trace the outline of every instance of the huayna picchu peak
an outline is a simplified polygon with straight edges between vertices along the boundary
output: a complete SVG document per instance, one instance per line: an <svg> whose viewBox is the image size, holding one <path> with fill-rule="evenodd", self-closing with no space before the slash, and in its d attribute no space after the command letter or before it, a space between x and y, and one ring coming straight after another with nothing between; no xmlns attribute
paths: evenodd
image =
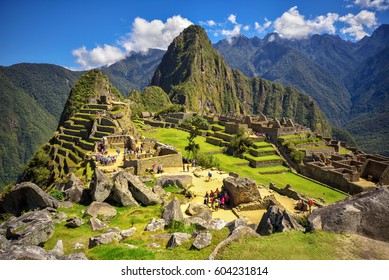
<svg viewBox="0 0 389 280"><path fill-rule="evenodd" d="M173 103L185 104L190 110L200 113L222 113L255 114L263 113L268 116L280 118L284 117L291 118L300 123L308 126L315 131L319 130L322 134L329 135L330 131L329 125L324 115L312 98L291 87L287 87L259 78L249 78L240 71L230 69L223 57L213 47L204 29L200 26L192 25L185 29L170 45L152 79L151 84L162 88L168 93Z"/></svg>

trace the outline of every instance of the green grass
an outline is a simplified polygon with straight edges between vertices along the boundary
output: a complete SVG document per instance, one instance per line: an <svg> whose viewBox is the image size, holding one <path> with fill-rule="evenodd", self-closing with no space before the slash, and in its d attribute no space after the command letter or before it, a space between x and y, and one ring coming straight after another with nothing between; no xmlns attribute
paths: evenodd
<svg viewBox="0 0 389 280"><path fill-rule="evenodd" d="M259 167L255 169L260 173L271 172L285 172L289 171L289 168L281 165L275 165L277 166L273 166Z"/></svg>
<svg viewBox="0 0 389 280"><path fill-rule="evenodd" d="M267 142L263 142L265 141L261 142L254 142L253 145L255 148L259 148L272 147L272 145Z"/></svg>
<svg viewBox="0 0 389 280"><path fill-rule="evenodd" d="M261 152L276 151L274 150L276 149L271 146L267 147L265 147L253 149L255 151Z"/></svg>
<svg viewBox="0 0 389 280"><path fill-rule="evenodd" d="M179 192L183 190L183 189L176 186L169 186L162 188L167 192L174 192L172 193L176 192Z"/></svg>
<svg viewBox="0 0 389 280"><path fill-rule="evenodd" d="M210 153L219 158L220 164L220 169L226 172L232 171L237 172L240 176L252 178L259 184L269 185L270 181L274 183L279 187L285 187L288 183L297 191L309 197L317 199L321 198L327 203L331 203L346 198L345 194L327 187L323 184L306 179L296 174L289 172L282 174L259 174L257 169L252 168L248 166L248 161L244 159L232 157L222 153L222 148L213 145L209 143L205 142L205 137L197 136L195 141L200 144L200 153ZM154 128L143 133L147 137L153 137L164 143L173 145L186 157L186 152L184 149L187 144L187 139L188 133L180 130L172 129Z"/></svg>
<svg viewBox="0 0 389 280"><path fill-rule="evenodd" d="M249 159L251 159L257 161L263 161L278 160L283 159L280 156L276 155L269 155L256 157L248 153L244 154L245 157Z"/></svg>
<svg viewBox="0 0 389 280"><path fill-rule="evenodd" d="M272 235L259 238L254 237L242 238L236 242L230 243L220 255L218 259L223 260L232 260L236 259L243 260L256 260L260 259L267 260L324 260L357 259L364 258L357 256L361 253L359 248L354 247L350 248L349 240L348 236L321 231L316 231L314 234L291 231L292 232L277 233Z"/></svg>

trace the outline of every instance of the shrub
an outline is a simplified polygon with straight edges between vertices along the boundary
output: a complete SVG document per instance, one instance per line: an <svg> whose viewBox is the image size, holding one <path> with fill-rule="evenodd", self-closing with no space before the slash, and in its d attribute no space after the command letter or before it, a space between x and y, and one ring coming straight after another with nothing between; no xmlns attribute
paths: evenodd
<svg viewBox="0 0 389 280"><path fill-rule="evenodd" d="M64 200L64 196L62 192L58 190L51 190L49 194L53 197L60 201Z"/></svg>
<svg viewBox="0 0 389 280"><path fill-rule="evenodd" d="M197 162L197 164L205 168L209 168L213 167L220 168L220 162L218 158L210 154L198 153L195 158Z"/></svg>

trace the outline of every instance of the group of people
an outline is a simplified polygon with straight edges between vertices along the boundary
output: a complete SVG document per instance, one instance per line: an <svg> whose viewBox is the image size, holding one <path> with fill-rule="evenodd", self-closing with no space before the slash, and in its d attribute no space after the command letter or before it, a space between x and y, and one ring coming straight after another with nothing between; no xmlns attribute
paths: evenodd
<svg viewBox="0 0 389 280"><path fill-rule="evenodd" d="M304 199L302 199L297 203L297 207L296 207L297 209L302 211L304 213L306 211L310 211L308 212L312 213L312 207L314 204L314 202L312 198L309 198L307 203Z"/></svg>
<svg viewBox="0 0 389 280"><path fill-rule="evenodd" d="M115 156L105 156L98 153L95 156L96 161L100 162L100 164L105 166L109 165L114 164L116 163L117 157Z"/></svg>
<svg viewBox="0 0 389 280"><path fill-rule="evenodd" d="M211 190L209 194L207 190L204 198L204 204L211 207L212 210L218 211L219 207L221 209L225 209L226 205L230 205L230 198L227 192L228 191L220 191L217 187L215 191Z"/></svg>

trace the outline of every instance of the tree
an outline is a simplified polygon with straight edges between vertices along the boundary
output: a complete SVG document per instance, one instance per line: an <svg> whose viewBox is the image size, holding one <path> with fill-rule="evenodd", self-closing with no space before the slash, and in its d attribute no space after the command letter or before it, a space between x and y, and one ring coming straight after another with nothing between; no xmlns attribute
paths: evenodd
<svg viewBox="0 0 389 280"><path fill-rule="evenodd" d="M188 153L188 158L195 157L200 148L199 144L195 143L195 139L198 134L199 134L199 130L208 126L209 124L207 120L200 116L196 115L188 118L182 123L183 126L189 129L188 144L185 148L185 149Z"/></svg>
<svg viewBox="0 0 389 280"><path fill-rule="evenodd" d="M248 151L249 147L253 144L253 141L249 136L244 128L240 128L237 135L231 140L226 151L230 154L234 156L239 156Z"/></svg>

